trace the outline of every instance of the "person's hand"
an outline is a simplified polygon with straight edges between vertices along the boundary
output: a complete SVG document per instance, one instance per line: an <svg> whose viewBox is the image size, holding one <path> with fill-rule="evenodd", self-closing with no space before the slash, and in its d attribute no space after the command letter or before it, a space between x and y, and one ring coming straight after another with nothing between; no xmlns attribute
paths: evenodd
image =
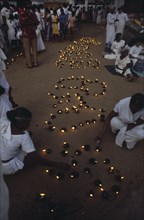
<svg viewBox="0 0 144 220"><path fill-rule="evenodd" d="M133 129L136 125L135 123L134 123L130 123L129 125L128 123L127 130L129 130Z"/></svg>

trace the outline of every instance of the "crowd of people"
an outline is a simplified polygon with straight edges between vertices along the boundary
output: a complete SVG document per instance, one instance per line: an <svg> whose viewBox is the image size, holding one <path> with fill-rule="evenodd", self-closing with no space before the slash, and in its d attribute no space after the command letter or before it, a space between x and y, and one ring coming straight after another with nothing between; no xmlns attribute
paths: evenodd
<svg viewBox="0 0 144 220"><path fill-rule="evenodd" d="M51 41L64 40L69 33L71 41L73 39L77 22L82 21L82 22L91 21L100 24L102 19L106 19L107 23L106 30L106 45L104 58L115 60L115 71L126 77L129 81L133 81L135 78L133 71L139 60L144 61L143 57L144 49L144 43L143 38L137 38L131 45L130 43L126 44L123 36L125 25L128 20L127 14L123 12L121 7L116 13L113 9L104 11L102 7L95 8L89 7L87 11L84 6L83 8L68 6L65 4L61 7L57 9L50 8L45 8L40 5L31 5L31 0L25 0L25 7L16 8L15 6L10 6L8 2L4 1L3 5L0 12L0 130L0 138L1 142L0 157L0 166L2 182L2 186L5 191L5 194L8 198L8 191L3 180L3 175L8 175L13 174L22 169L24 165L24 160L27 155L37 163L47 166L52 166L64 169L69 169L69 165L61 162L50 161L40 156L37 152L28 129L32 118L32 113L27 109L23 107L19 107L14 101L12 94L12 89L7 80L5 75L6 71L6 66L5 62L7 58L6 54L9 46L13 50L14 48L23 46L24 50L27 68L31 68L39 66L37 52L45 50L45 46L44 41ZM105 123L97 138L97 143L101 142L103 136L106 129L110 123L112 130L112 132L116 134L116 144L121 147L125 143L128 149L132 149L138 141L144 139L144 95L140 93L137 93L118 102L112 112L109 114ZM4 217L2 215L2 220L7 220L8 218L7 211L8 205L3 208ZM142 66L142 71L144 71L144 66ZM6 210L6 215L4 213L5 208Z"/></svg>
<svg viewBox="0 0 144 220"><path fill-rule="evenodd" d="M113 8L108 12L107 16L106 37L106 42L104 58L107 59L115 60L115 71L120 74L126 77L128 81L135 81L137 77L137 76L141 75L141 77L144 73L144 35L142 35L134 39L133 38L133 43L131 45L131 41L126 43L124 39L124 31L126 23L129 19L127 13L124 12L123 7L121 7L116 12L114 8Z"/></svg>

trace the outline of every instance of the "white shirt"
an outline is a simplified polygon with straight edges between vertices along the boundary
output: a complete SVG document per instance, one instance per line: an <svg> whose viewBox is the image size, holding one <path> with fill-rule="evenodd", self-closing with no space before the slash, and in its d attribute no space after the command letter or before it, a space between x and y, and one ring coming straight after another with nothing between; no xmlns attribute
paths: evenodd
<svg viewBox="0 0 144 220"><path fill-rule="evenodd" d="M137 46L138 45L135 45L131 47L129 53L131 55L134 57L138 57L138 55L142 52L143 48L141 45Z"/></svg>
<svg viewBox="0 0 144 220"><path fill-rule="evenodd" d="M126 97L128 98L125 98L121 100L115 105L114 110L117 114L118 112L118 117L120 118L123 123L127 124L132 123L136 121L137 121L138 118L144 119L144 109L143 109L139 111L134 114L131 111L129 106L130 104L131 97Z"/></svg>
<svg viewBox="0 0 144 220"><path fill-rule="evenodd" d="M1 15L6 18L6 21L9 17L10 13L10 9L8 9L4 7L1 9Z"/></svg>
<svg viewBox="0 0 144 220"><path fill-rule="evenodd" d="M113 42L111 48L116 54L120 52L120 51L125 45L125 41L123 40L118 41L120 42L115 41Z"/></svg>
<svg viewBox="0 0 144 220"><path fill-rule="evenodd" d="M121 54L119 54L116 59L115 64L115 66L117 66L121 69L123 70L127 65L127 64L131 63L131 62L128 56L124 57L126 58L120 59Z"/></svg>
<svg viewBox="0 0 144 220"><path fill-rule="evenodd" d="M28 132L26 131L24 131L24 134L16 135L11 134L11 125L10 121L6 118L1 118L0 121L0 130L1 148L1 159L4 160L8 160L15 157L21 150L26 153L29 153L35 151L35 148L31 138L30 137Z"/></svg>
<svg viewBox="0 0 144 220"><path fill-rule="evenodd" d="M127 14L122 12L120 13L117 12L116 15L116 19L118 19L118 22L123 23L127 22L128 21L128 17Z"/></svg>

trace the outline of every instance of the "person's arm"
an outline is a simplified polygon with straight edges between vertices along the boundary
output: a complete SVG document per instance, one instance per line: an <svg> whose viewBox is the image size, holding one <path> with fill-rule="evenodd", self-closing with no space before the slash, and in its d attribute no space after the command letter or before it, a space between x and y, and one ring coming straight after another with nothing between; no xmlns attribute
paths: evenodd
<svg viewBox="0 0 144 220"><path fill-rule="evenodd" d="M137 126L142 125L144 122L144 120L140 118L136 121L136 122L128 124L127 129L127 131L132 129Z"/></svg>
<svg viewBox="0 0 144 220"><path fill-rule="evenodd" d="M107 117L105 121L101 130L100 130L98 135L97 138L102 139L103 136L105 132L109 125L112 118L117 116L119 114L117 113L113 110L112 110Z"/></svg>
<svg viewBox="0 0 144 220"><path fill-rule="evenodd" d="M67 163L59 162L52 161L45 158L39 154L37 153L39 152L35 151L33 152L28 154L27 157L29 157L30 161L35 164L39 164L45 166L50 166L60 168L58 169L68 170L70 167Z"/></svg>
<svg viewBox="0 0 144 220"><path fill-rule="evenodd" d="M132 64L130 63L129 62L123 70L123 75L125 73L127 69L131 68Z"/></svg>

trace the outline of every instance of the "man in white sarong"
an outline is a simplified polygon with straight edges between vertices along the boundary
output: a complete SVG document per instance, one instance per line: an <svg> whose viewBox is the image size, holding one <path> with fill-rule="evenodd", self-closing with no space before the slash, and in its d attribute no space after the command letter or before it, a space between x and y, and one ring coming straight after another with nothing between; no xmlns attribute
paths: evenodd
<svg viewBox="0 0 144 220"><path fill-rule="evenodd" d="M116 136L115 143L120 147L122 147L124 142L125 142L128 149L130 149L134 148L135 144L139 141L144 139L144 94L138 93L137 93L133 95L133 96L125 98L119 101L115 106L108 116L100 133L99 138L102 138L106 129L110 123L111 128L113 133L117 134Z"/></svg>

